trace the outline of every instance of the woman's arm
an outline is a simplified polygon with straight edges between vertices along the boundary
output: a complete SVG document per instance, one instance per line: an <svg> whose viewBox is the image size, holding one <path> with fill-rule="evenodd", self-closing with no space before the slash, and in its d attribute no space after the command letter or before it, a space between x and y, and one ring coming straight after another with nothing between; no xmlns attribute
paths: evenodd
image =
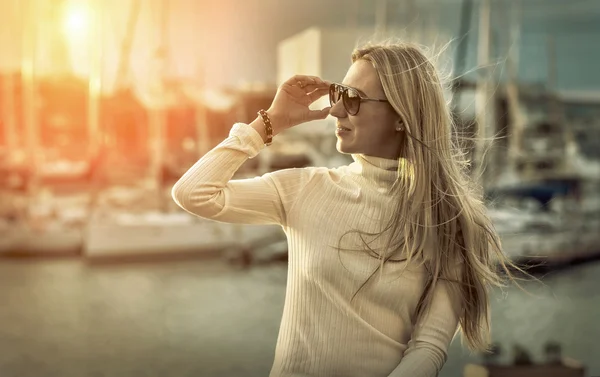
<svg viewBox="0 0 600 377"><path fill-rule="evenodd" d="M388 377L436 377L447 360L447 351L458 327L460 309L458 301L451 293L445 280L437 282L430 309L415 328L407 349L400 363Z"/></svg>
<svg viewBox="0 0 600 377"><path fill-rule="evenodd" d="M198 216L224 222L255 224L277 224L286 225L286 214L315 169L288 169L267 174L253 179L231 180L234 174L247 159L255 157L265 145L266 133L262 118L258 117L249 125L237 123L230 132L229 137L205 155L188 170L173 187L172 195L176 203L185 210ZM329 107L319 110L312 110L308 107L315 101L328 93L329 83L313 76L296 75L284 82L278 89L272 104L267 112L272 124L273 135L307 121L323 119L329 114Z"/></svg>
<svg viewBox="0 0 600 377"><path fill-rule="evenodd" d="M260 132L264 126L256 120L249 125L240 123L234 125L226 139L206 154L189 169L172 188L172 197L181 208L200 217L231 223L262 224L278 224L285 225L287 212L310 177L310 169L291 169L281 170L251 179L230 180L245 161L256 156L264 147L265 134Z"/></svg>

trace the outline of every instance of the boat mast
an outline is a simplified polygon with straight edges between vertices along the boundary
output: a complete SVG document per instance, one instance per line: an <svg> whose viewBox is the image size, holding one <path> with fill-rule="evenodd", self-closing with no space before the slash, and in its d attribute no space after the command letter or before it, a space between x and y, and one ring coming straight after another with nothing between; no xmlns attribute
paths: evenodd
<svg viewBox="0 0 600 377"><path fill-rule="evenodd" d="M207 102L202 94L206 92L206 74L204 62L201 61L197 66L198 86L198 90L201 95L196 99L194 116L195 118L195 122L196 138L195 143L197 151L197 157L200 158L209 151L210 146L209 141L210 134L209 133L207 121L207 113L206 104Z"/></svg>
<svg viewBox="0 0 600 377"><path fill-rule="evenodd" d="M93 0L91 3L91 14L90 47L90 68L88 80L88 106L87 119L89 143L88 148L88 162L95 161L98 163L99 144L102 139L101 137L99 124L100 106L99 102L102 92L102 67L104 42L103 38L104 6L104 2Z"/></svg>
<svg viewBox="0 0 600 377"><path fill-rule="evenodd" d="M140 0L132 0L127 21L125 34L124 34L120 52L117 72L115 82L117 92L124 87L131 84L129 81L129 66L131 59L131 54L133 41L135 34L141 6Z"/></svg>
<svg viewBox="0 0 600 377"><path fill-rule="evenodd" d="M489 92L489 76L490 28L490 19L491 13L490 0L481 0L480 6L478 52L478 69L479 73L476 85L476 94L475 101L477 132L473 162L475 166L474 173L474 178L478 179L484 188L487 180L484 174L484 160L485 156L484 151L487 146L486 137L488 137L488 121L489 113L491 108L488 104L490 100Z"/></svg>
<svg viewBox="0 0 600 377"><path fill-rule="evenodd" d="M22 0L23 11L22 14L22 41L21 64L22 98L23 103L22 110L22 115L25 131L25 136L28 159L28 164L29 176L27 180L27 195L29 199L36 197L38 189L39 163L39 155L40 151L36 105L35 70L37 23L36 11L39 5L36 0Z"/></svg>
<svg viewBox="0 0 600 377"><path fill-rule="evenodd" d="M17 133L15 99L15 82L14 67L11 66L6 72L3 82L2 109L3 109L2 118L4 133L4 140L9 153L15 153L17 146ZM10 11L13 13L9 18L5 20L7 29L6 31L11 35L19 35L22 31L18 29L15 15L18 11L22 3L16 4L12 2ZM11 44L11 54L14 50ZM18 23L22 26L22 23Z"/></svg>
<svg viewBox="0 0 600 377"><path fill-rule="evenodd" d="M168 55L168 28L169 10L168 1L161 0L156 9L159 16L159 44L155 53L155 68L152 79L154 83L151 97L153 98L150 114L149 124L151 132L151 173L158 195L159 208L164 209L166 203L163 191L164 141L164 137L167 106L165 86L164 80Z"/></svg>
<svg viewBox="0 0 600 377"><path fill-rule="evenodd" d="M14 73L10 70L6 72L3 82L2 109L3 109L2 118L4 133L4 139L8 151L15 152L17 144L16 131L16 118L14 113L15 109L15 100L14 96L15 86Z"/></svg>
<svg viewBox="0 0 600 377"><path fill-rule="evenodd" d="M518 76L519 55L520 45L520 32L521 2L518 0L511 4L509 23L509 41L507 61L507 95L509 119L512 133L509 137L508 143L509 153L509 169L517 172L519 156L521 155L523 129L525 120L521 110L519 97Z"/></svg>
<svg viewBox="0 0 600 377"><path fill-rule="evenodd" d="M375 14L375 32L381 36L385 34L387 25L387 0L377 0Z"/></svg>

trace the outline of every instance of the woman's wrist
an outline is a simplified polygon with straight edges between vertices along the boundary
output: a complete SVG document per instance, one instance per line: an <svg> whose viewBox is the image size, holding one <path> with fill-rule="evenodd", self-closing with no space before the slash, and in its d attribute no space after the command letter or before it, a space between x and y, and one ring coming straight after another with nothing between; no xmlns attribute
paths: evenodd
<svg viewBox="0 0 600 377"><path fill-rule="evenodd" d="M286 129L290 127L289 126L286 122L288 122L287 118L283 114L272 108L270 108L266 111L271 121L271 123L273 130L273 135L277 134L277 133Z"/></svg>
<svg viewBox="0 0 600 377"><path fill-rule="evenodd" d="M249 125L257 131L260 135L264 143L266 143L267 139L266 131L264 123L261 116L257 116L254 121L252 121Z"/></svg>
<svg viewBox="0 0 600 377"><path fill-rule="evenodd" d="M270 109L266 111L266 112L270 121L272 129L272 138L282 130L286 128L285 124L285 117L282 116L277 112ZM261 136L264 142L267 143L267 137L266 126L262 118L259 114L255 120L250 123L250 126L254 128Z"/></svg>

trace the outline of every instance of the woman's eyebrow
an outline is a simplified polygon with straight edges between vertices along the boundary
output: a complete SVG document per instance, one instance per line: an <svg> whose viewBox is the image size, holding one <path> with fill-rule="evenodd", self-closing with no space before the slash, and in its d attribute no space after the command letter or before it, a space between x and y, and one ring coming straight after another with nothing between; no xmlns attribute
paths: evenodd
<svg viewBox="0 0 600 377"><path fill-rule="evenodd" d="M367 97L367 94L363 91L358 88L342 83L342 85L347 87L350 88L351 88L357 91L363 96Z"/></svg>
<svg viewBox="0 0 600 377"><path fill-rule="evenodd" d="M367 97L367 94L363 91L357 88L353 88L359 92L359 94L360 94L366 97Z"/></svg>

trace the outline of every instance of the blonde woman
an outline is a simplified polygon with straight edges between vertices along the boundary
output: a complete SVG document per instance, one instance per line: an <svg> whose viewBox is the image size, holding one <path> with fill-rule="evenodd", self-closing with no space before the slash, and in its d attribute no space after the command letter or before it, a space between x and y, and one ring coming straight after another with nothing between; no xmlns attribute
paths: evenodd
<svg viewBox="0 0 600 377"><path fill-rule="evenodd" d="M447 359L447 348L459 329L471 350L486 350L490 342L488 287L502 282L495 268L497 261L507 270L498 237L486 215L481 193L466 173L467 164L452 140L452 121L437 71L418 47L406 44L370 45L352 52L352 64L341 85L315 77L296 75L280 86L270 108L249 124L234 124L229 137L202 158L175 184L171 193L178 205L192 214L222 222L281 225L287 236L289 255L287 290L271 377L342 377L405 377L436 376ZM321 119L329 115L337 118L337 151L352 155L353 163L336 168L315 167L279 170L253 179L231 180L235 172L247 159L255 157L280 132L307 121ZM311 111L308 105L328 93L332 107Z"/></svg>

